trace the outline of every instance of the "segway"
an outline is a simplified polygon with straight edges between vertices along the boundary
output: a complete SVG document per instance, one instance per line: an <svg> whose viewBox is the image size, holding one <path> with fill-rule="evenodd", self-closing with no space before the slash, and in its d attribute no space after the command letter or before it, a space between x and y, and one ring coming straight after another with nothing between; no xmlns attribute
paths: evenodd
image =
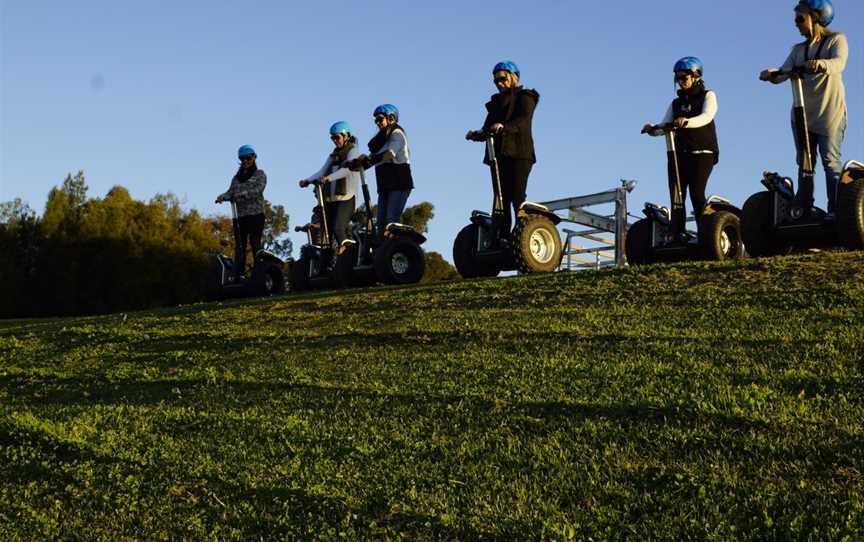
<svg viewBox="0 0 864 542"><path fill-rule="evenodd" d="M666 261L680 261L702 259L719 261L744 257L745 252L740 223L741 211L727 199L716 195L711 195L704 205L697 233L686 230L683 237L676 236L672 229L672 214L668 208L654 203L646 202L643 211L645 218L638 220L628 228L625 243L625 253L630 266ZM673 209L684 209L684 200L679 169L675 133L676 129L672 123L643 128L642 134L661 129L666 139L668 171Z"/></svg>
<svg viewBox="0 0 864 542"><path fill-rule="evenodd" d="M284 273L284 261L271 252L264 249L259 250L254 256L251 277L247 279L243 274L244 270L235 268L235 261L239 260L239 251L246 248L239 245L240 238L236 204L231 200L232 220L232 231L235 242L235 258L233 259L221 253L211 254L209 271L206 283L206 297L211 300L217 300L230 297L259 296L266 296L284 293L286 288Z"/></svg>
<svg viewBox="0 0 864 542"><path fill-rule="evenodd" d="M864 163L852 160L845 163L837 190L836 217L831 217L823 210L812 205L815 170L815 160L810 143L810 134L806 115L803 76L808 72L801 67L788 71L775 71L772 75L789 75L792 85L796 140L801 157L799 168L799 185L797 194L792 179L773 172L764 172L761 182L767 190L753 194L746 201L743 208L743 237L751 256L769 256L786 254L794 250L818 248L844 247L850 250L864 249Z"/></svg>
<svg viewBox="0 0 864 542"><path fill-rule="evenodd" d="M307 243L301 247L299 258L293 262L291 270L291 283L293 291L300 291L330 287L334 284L332 276L335 260L334 249L330 240L330 234L323 194L322 183L318 180L307 181L304 186L313 185L317 204L317 212L313 212L313 220L302 226L295 227L295 232L305 232L307 236Z"/></svg>
<svg viewBox="0 0 864 542"><path fill-rule="evenodd" d="M453 257L456 269L463 278L493 277L504 271L517 271L521 273L552 272L559 266L562 255L562 242L556 226L562 220L544 205L527 201L523 202L516 214L516 223L512 234L503 227L505 210L503 204L500 176L493 135L478 133L478 140L484 139L493 179L493 209L491 214L480 210L472 211L469 224L458 233L453 246Z"/></svg>
<svg viewBox="0 0 864 542"><path fill-rule="evenodd" d="M370 285L378 281L387 284L411 284L419 282L425 273L425 254L421 246L426 241L425 237L410 226L399 223L387 224L381 240L377 238L368 185L366 181L365 170L361 169L360 174L364 202L365 224L356 226L352 232L352 238L344 240L339 246L333 273L335 283L342 287Z"/></svg>

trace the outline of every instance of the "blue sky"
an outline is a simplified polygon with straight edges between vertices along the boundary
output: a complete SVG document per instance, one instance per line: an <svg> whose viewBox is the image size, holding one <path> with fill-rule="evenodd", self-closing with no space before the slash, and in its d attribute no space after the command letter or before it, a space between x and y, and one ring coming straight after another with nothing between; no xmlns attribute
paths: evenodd
<svg viewBox="0 0 864 542"><path fill-rule="evenodd" d="M667 202L663 140L638 135L643 122L659 120L674 95L671 67L677 58L694 54L705 62L707 83L718 93L721 158L707 191L725 195L740 205L753 192L764 169L795 173L793 144L788 124L791 89L758 82L759 70L781 64L792 44L800 39L792 23L794 1L694 0L681 10L681 3L668 1L607 0L594 9L574 1L352 2L203 1L123 3L89 0L74 2L2 0L0 19L0 202L20 197L41 213L47 193L68 173L84 169L92 196L103 196L116 183L127 187L136 199L170 191L205 214L228 212L212 200L226 188L236 167L236 147L252 143L269 178L266 198L285 206L294 225L307 221L312 202L312 192L297 188L297 180L319 169L331 147L326 129L336 120L349 120L363 144L375 133L370 112L381 102L398 104L410 140L416 186L408 205L428 199L437 209L426 246L450 259L452 241L473 208L488 209L492 190L481 159L482 145L464 141L464 132L482 125L485 102L493 91L490 69L499 59L513 59L521 66L524 83L542 94L534 121L538 161L528 185L529 200L541 201L599 191L615 186L620 178L640 180L629 205L636 214L645 200ZM851 57L845 75L850 121L843 157L864 160L864 71L864 4L859 0L837 0L834 28L848 34ZM825 200L821 169L816 199Z"/></svg>

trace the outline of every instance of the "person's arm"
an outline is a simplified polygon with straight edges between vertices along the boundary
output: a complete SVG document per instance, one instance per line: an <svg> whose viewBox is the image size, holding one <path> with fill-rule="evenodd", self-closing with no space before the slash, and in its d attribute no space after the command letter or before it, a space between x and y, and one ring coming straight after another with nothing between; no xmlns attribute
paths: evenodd
<svg viewBox="0 0 864 542"><path fill-rule="evenodd" d="M514 134L529 130L530 125L536 104L535 98L524 92L520 92L513 117L502 125L504 125L503 133L508 134Z"/></svg>
<svg viewBox="0 0 864 542"><path fill-rule="evenodd" d="M352 175L358 175L358 173L352 171L346 167L342 167L331 174L325 176L330 183L344 178L348 178ZM360 153L356 145L351 148L346 157L346 162L358 158Z"/></svg>
<svg viewBox="0 0 864 542"><path fill-rule="evenodd" d="M827 74L841 74L845 69L848 57L848 43L845 35L841 34L837 34L833 44L828 50L829 58L817 60L818 71Z"/></svg>
<svg viewBox="0 0 864 542"><path fill-rule="evenodd" d="M661 122L657 124L657 126L670 123L674 121L673 114L673 109L671 104L670 104ZM642 128L647 130L647 134L653 137L656 137L664 135L664 130L657 128L650 131L651 124L649 123Z"/></svg>
<svg viewBox="0 0 864 542"><path fill-rule="evenodd" d="M401 151L407 145L405 137L401 130L397 130L392 132L383 148L379 152L369 156L369 164L376 165L380 163L393 161L400 150Z"/></svg>
<svg viewBox="0 0 864 542"><path fill-rule="evenodd" d="M229 201L232 199L234 190L237 183L236 175L232 180L228 190L216 197L216 203L220 203L225 201Z"/></svg>
<svg viewBox="0 0 864 542"><path fill-rule="evenodd" d="M711 123L715 118L718 108L716 94L712 91L708 91L706 94L702 111L699 115L688 119L685 129L690 129L703 127Z"/></svg>
<svg viewBox="0 0 864 542"><path fill-rule="evenodd" d="M325 161L324 165L317 172L306 178L301 180L306 181L313 181L318 179L324 176L331 166L332 157L329 154L328 157Z"/></svg>
<svg viewBox="0 0 864 542"><path fill-rule="evenodd" d="M251 199L262 196L267 183L266 174L261 170L257 170L253 176L244 183L238 183L238 185L234 191L234 197L241 199Z"/></svg>

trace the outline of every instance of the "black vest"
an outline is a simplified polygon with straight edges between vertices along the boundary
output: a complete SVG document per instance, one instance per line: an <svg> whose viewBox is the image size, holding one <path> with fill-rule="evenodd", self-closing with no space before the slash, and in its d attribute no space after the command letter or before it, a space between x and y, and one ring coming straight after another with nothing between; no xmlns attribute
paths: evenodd
<svg viewBox="0 0 864 542"><path fill-rule="evenodd" d="M719 159L719 148L715 123L713 119L708 125L698 128L677 130L676 135L677 148L682 152L703 151L710 151L714 153L715 165ZM672 102L673 118L683 117L688 118L696 117L702 113L707 91L701 84L699 89L692 92L678 91L678 97Z"/></svg>
<svg viewBox="0 0 864 542"><path fill-rule="evenodd" d="M414 189L414 184L410 164L397 164L390 162L385 162L375 166L376 178L376 188L378 192L396 190L404 191ZM374 154L380 151L393 131L399 130L405 135L404 129L397 125L384 138L377 136L370 141L369 146L370 151Z"/></svg>

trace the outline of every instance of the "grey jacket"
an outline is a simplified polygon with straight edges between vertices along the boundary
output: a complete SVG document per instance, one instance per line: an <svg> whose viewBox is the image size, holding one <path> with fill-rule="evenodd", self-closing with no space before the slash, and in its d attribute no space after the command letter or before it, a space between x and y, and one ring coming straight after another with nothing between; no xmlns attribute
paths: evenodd
<svg viewBox="0 0 864 542"><path fill-rule="evenodd" d="M237 206L238 217L262 214L264 213L264 201L263 194L267 181L266 175L263 170L259 169L245 182L239 182L236 176L232 179L230 188L219 197L223 199L234 201Z"/></svg>

